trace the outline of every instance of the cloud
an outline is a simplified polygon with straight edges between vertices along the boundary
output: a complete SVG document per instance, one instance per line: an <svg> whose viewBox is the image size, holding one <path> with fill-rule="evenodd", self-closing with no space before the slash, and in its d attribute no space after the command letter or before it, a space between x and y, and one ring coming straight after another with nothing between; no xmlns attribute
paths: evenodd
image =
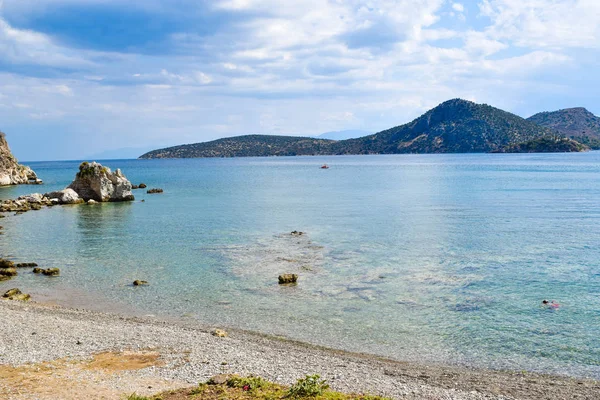
<svg viewBox="0 0 600 400"><path fill-rule="evenodd" d="M463 97L505 106L514 112L535 94L536 107L544 106L537 97L551 99L559 91L561 102L590 91L583 81L597 82L599 2L588 0L477 0L473 2L438 0L287 0L284 7L277 0L217 0L209 2L178 0L178 7L166 0L6 0L0 16L0 82L1 100L0 121L12 121L21 134L37 122L54 123L61 132L71 129L87 133L93 125L96 141L77 145L98 146L102 140L109 144L119 132L123 146L138 146L141 141L151 144L173 144L247 133L315 134L326 131L357 129L375 131L397 125L448 98ZM105 25L66 27L60 22L70 15L83 15L81 21L120 21L128 24L120 41L118 31L112 31L110 43L104 43L101 31L89 31ZM83 155L103 149L81 149ZM474 13L472 3L480 7ZM566 77L577 76L580 82Z"/></svg>
<svg viewBox="0 0 600 400"><path fill-rule="evenodd" d="M483 0L480 4L481 15L492 19L492 25L486 30L492 38L511 40L516 46L539 48L600 48L600 2L596 0Z"/></svg>

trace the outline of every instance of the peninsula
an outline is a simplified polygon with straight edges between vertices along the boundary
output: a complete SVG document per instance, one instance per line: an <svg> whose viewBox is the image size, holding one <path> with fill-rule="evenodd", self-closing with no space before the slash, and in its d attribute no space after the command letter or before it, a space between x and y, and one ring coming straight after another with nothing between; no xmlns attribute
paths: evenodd
<svg viewBox="0 0 600 400"><path fill-rule="evenodd" d="M384 154L426 153L470 153L505 152L516 146L543 138L554 137L561 139L567 135L556 131L553 126L543 126L531 120L527 120L516 115L491 106L460 99L453 99L439 105L408 124L398 126L364 137L339 141L301 137L262 135L250 135L221 139L209 142L184 145L157 150L146 153L140 157L145 159L158 158L248 157L257 156L333 155ZM560 152L565 151L564 143L560 141L544 140L544 146L530 146L531 151ZM569 151L588 151L587 145L581 145L574 139L573 146L566 146Z"/></svg>

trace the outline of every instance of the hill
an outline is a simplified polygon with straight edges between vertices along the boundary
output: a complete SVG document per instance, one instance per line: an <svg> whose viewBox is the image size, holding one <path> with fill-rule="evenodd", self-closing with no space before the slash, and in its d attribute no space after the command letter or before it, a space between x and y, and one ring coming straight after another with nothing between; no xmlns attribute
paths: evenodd
<svg viewBox="0 0 600 400"><path fill-rule="evenodd" d="M154 151L144 154L140 158L181 158L214 157L268 156L366 154L437 153L469 153L497 151L508 146L523 143L541 137L555 135L554 131L497 108L460 99L455 99L444 102L410 123L360 138L337 141L311 138L260 135L252 135L221 139L209 142L178 146Z"/></svg>
<svg viewBox="0 0 600 400"><path fill-rule="evenodd" d="M589 146L596 149L600 149L600 117L596 116L583 107L564 109L552 112L544 112L533 115L528 120L542 126L552 129L565 136L569 137Z"/></svg>
<svg viewBox="0 0 600 400"><path fill-rule="evenodd" d="M410 153L456 153L489 152L509 145L523 142L552 133L548 128L541 127L518 116L485 104L479 104L459 99L453 99L443 103L411 122L379 133L361 138L339 142L337 154L387 154Z"/></svg>
<svg viewBox="0 0 600 400"><path fill-rule="evenodd" d="M546 136L517 144L510 145L493 152L502 153L545 153L568 152L581 152L591 150L588 146L582 144L572 139L558 136Z"/></svg>
<svg viewBox="0 0 600 400"><path fill-rule="evenodd" d="M317 155L331 154L330 148L334 141L323 139L268 135L248 135L221 139L208 142L176 146L152 151L144 154L139 158L195 158L218 157L253 157L276 156Z"/></svg>

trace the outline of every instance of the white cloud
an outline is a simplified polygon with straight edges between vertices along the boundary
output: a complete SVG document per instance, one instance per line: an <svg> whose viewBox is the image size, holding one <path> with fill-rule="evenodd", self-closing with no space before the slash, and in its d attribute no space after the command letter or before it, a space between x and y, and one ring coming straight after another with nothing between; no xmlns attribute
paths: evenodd
<svg viewBox="0 0 600 400"><path fill-rule="evenodd" d="M600 1L596 0L482 0L480 7L481 14L492 19L493 23L487 31L492 38L512 40L517 46L536 48L550 47L555 48L600 48Z"/></svg>
<svg viewBox="0 0 600 400"><path fill-rule="evenodd" d="M458 3L453 3L452 6L453 10L454 10L460 13L464 12L464 6L462 4Z"/></svg>

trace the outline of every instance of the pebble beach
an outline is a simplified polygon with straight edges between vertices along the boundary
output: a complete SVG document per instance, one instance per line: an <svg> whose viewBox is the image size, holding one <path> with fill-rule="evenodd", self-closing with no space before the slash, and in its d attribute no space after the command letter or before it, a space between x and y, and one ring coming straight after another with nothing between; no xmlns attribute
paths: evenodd
<svg viewBox="0 0 600 400"><path fill-rule="evenodd" d="M308 374L318 374L328 381L333 389L345 392L376 394L396 399L465 400L494 399L598 399L600 395L600 382L564 377L470 369L446 366L397 362L367 355L350 353L316 347L283 339L227 329L227 337L218 337L213 334L216 327L161 320L153 317L124 317L119 315L63 308L52 305L0 300L2 316L0 342L0 397L4 399L119 399L132 393L150 395L173 389L193 386L218 374L256 375L277 383L289 384Z"/></svg>

